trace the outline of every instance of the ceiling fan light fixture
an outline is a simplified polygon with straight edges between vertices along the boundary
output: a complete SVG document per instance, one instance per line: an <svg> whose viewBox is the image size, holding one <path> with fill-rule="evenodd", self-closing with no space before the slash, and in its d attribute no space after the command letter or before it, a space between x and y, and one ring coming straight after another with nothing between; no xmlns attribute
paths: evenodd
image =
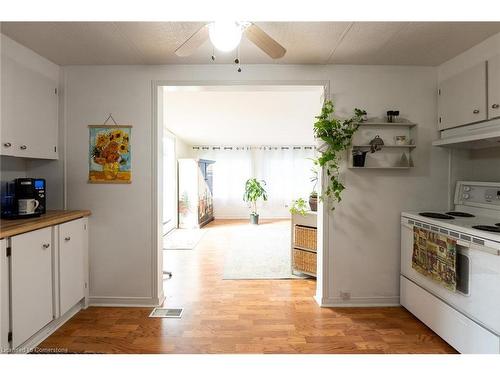
<svg viewBox="0 0 500 375"><path fill-rule="evenodd" d="M224 52L228 52L234 50L240 43L243 30L242 24L234 21L216 21L209 24L209 37L212 43L217 50Z"/></svg>

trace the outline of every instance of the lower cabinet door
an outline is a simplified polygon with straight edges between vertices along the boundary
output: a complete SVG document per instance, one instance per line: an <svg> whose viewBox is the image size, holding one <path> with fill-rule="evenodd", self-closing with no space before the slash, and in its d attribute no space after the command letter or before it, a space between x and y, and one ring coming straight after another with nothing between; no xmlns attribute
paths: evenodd
<svg viewBox="0 0 500 375"><path fill-rule="evenodd" d="M17 347L46 325L53 320L53 295L52 272L52 256L53 252L52 239L52 228L46 228L11 237L11 284L12 332L13 348Z"/></svg>
<svg viewBox="0 0 500 375"><path fill-rule="evenodd" d="M59 261L60 309L61 316L68 311L84 297L85 284L84 271L84 249L85 243L84 239L85 227L84 229L85 219L79 219L59 225Z"/></svg>

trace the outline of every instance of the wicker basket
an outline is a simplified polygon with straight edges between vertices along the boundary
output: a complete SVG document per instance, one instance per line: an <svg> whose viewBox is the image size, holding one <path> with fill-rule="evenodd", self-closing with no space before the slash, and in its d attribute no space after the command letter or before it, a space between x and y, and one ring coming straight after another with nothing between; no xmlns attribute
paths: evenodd
<svg viewBox="0 0 500 375"><path fill-rule="evenodd" d="M317 230L316 228L299 225L295 225L294 232L294 242L295 246L312 250L317 251Z"/></svg>
<svg viewBox="0 0 500 375"><path fill-rule="evenodd" d="M316 275L316 271L317 263L316 253L311 252L298 249L293 249L293 269L299 271L306 272L310 274Z"/></svg>

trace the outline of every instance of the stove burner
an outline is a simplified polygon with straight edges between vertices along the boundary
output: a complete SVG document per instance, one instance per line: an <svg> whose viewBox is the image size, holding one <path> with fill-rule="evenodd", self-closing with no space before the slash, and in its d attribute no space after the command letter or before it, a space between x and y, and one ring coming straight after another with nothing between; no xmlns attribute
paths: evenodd
<svg viewBox="0 0 500 375"><path fill-rule="evenodd" d="M469 213L457 211L449 211L451 212L446 212L447 215L450 215L456 217L475 217L475 215Z"/></svg>
<svg viewBox="0 0 500 375"><path fill-rule="evenodd" d="M475 226L472 226L472 228L485 231L491 232L500 233L500 227L487 225L479 225Z"/></svg>
<svg viewBox="0 0 500 375"><path fill-rule="evenodd" d="M421 216L439 219L448 219L446 220L454 219L454 217L446 214L431 212L423 212L418 214Z"/></svg>

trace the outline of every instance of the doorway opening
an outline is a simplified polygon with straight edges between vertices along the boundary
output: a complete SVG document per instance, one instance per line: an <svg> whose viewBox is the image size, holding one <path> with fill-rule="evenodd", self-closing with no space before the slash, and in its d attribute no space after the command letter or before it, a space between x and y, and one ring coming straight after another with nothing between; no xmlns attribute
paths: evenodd
<svg viewBox="0 0 500 375"><path fill-rule="evenodd" d="M324 288L323 266L325 235L325 218L323 205L320 201L315 212L309 202L311 191L321 194L322 171L315 170L313 160L316 154L312 126L328 91L328 83L259 83L207 85L158 82L155 87L157 100L159 150L163 156L158 167L161 186L158 190L158 208L162 217L161 235L158 242L158 268L171 270L175 276L164 285L168 306L179 302L186 306L190 298L177 292L193 282L267 280L306 280L312 296L320 303ZM266 192L255 202L244 200L245 190L253 178ZM290 213L294 202L301 202L298 206L300 212ZM258 225L255 224L253 214L258 214Z"/></svg>

